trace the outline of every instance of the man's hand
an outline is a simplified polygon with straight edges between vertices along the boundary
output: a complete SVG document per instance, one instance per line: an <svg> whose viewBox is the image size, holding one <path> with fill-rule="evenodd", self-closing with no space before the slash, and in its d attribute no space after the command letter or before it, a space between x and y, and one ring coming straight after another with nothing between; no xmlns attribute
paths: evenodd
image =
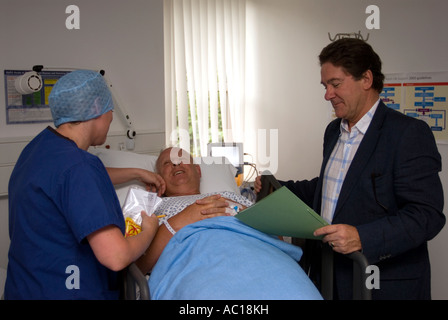
<svg viewBox="0 0 448 320"><path fill-rule="evenodd" d="M220 216L225 216L229 215L227 208L229 208L229 206L225 199L218 194L198 200L194 203L190 205L176 215L169 219L169 222L173 228L177 231L183 227L189 224L205 219Z"/></svg>
<svg viewBox="0 0 448 320"><path fill-rule="evenodd" d="M355 227L349 225L341 224L336 224L327 226L317 229L314 233L315 236L320 236L324 235L323 242L328 243L332 247L334 251L344 254L348 254L362 249L362 246L358 231Z"/></svg>
<svg viewBox="0 0 448 320"><path fill-rule="evenodd" d="M203 218L209 218L211 217L227 215L227 216L231 215L232 211L226 198L222 198L219 194L216 194L196 201L196 204L204 206L201 211L201 215L206 215L208 216Z"/></svg>
<svg viewBox="0 0 448 320"><path fill-rule="evenodd" d="M257 176L254 183L254 191L256 194L260 192L262 187L261 180L261 175L259 176Z"/></svg>

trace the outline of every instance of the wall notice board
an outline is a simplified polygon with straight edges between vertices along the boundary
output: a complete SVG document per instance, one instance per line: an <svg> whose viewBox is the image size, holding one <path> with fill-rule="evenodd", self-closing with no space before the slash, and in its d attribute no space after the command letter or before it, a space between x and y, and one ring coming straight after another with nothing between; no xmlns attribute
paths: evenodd
<svg viewBox="0 0 448 320"><path fill-rule="evenodd" d="M43 82L41 90L31 94L27 94L23 95L18 92L15 87L15 80L30 70L4 70L5 95L6 117L6 124L23 124L38 123L53 122L48 102L48 97L54 85L61 76L65 75L68 71L43 71L39 72Z"/></svg>
<svg viewBox="0 0 448 320"><path fill-rule="evenodd" d="M386 79L383 91L381 97L384 103L390 107L407 115L424 121L429 125L435 137L438 142L448 142L448 129L447 125L448 109L448 72L425 72L420 73L412 73L386 74Z"/></svg>

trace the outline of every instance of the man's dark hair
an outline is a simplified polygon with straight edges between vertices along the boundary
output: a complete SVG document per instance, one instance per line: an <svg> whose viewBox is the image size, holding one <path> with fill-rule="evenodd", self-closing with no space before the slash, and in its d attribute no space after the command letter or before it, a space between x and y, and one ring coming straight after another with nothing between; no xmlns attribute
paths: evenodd
<svg viewBox="0 0 448 320"><path fill-rule="evenodd" d="M373 82L372 86L378 93L382 92L385 75L381 72L382 64L380 57L374 51L370 45L363 40L352 38L344 38L331 43L323 49L319 56L320 65L329 62L337 67L341 67L348 73L353 76L356 80L360 80L366 71L371 70L373 77Z"/></svg>

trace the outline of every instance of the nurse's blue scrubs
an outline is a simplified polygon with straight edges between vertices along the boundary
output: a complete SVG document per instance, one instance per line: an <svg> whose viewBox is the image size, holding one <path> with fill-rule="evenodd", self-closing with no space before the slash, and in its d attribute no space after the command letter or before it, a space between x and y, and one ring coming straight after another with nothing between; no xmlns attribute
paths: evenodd
<svg viewBox="0 0 448 320"><path fill-rule="evenodd" d="M98 262L86 239L88 235L106 226L115 225L124 233L125 226L121 208L112 183L102 162L95 156L81 149L72 141L60 135L53 129L49 127L44 130L27 145L18 160L9 182L9 231L11 240L5 292L5 299L117 299L119 295L119 286L116 273L106 268Z"/></svg>

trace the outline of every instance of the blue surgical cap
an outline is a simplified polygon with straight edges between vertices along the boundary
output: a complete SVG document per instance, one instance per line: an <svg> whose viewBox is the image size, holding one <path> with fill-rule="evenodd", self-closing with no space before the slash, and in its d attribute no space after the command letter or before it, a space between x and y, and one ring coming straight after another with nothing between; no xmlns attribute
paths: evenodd
<svg viewBox="0 0 448 320"><path fill-rule="evenodd" d="M76 70L65 75L58 80L54 86L49 96L49 103L55 126L57 127L63 123L77 121L86 121L98 117L114 108L111 93L103 77L99 72L88 70Z"/></svg>

